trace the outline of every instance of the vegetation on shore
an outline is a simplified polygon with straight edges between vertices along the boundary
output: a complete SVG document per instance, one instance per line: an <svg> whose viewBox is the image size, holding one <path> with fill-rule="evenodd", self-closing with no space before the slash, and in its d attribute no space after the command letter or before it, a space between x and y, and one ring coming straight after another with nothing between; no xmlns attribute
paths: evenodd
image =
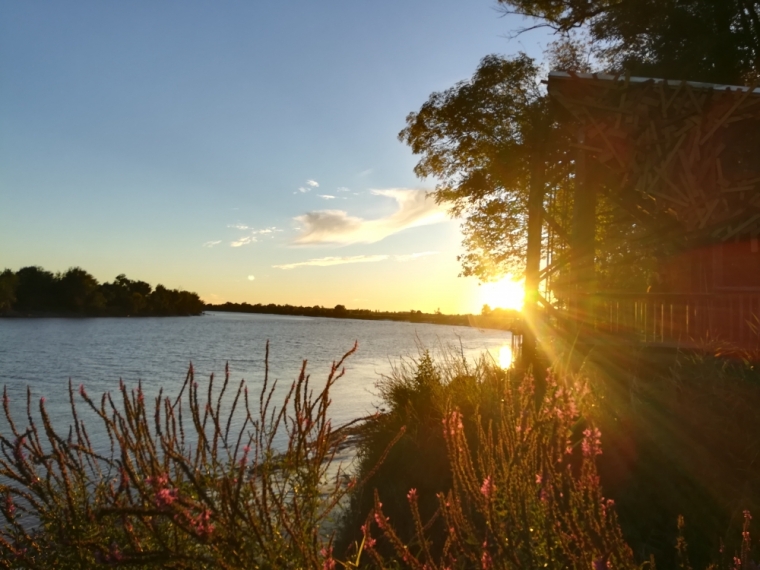
<svg viewBox="0 0 760 570"><path fill-rule="evenodd" d="M433 313L427 313L417 310L394 312L363 309L349 309L340 304L332 308L320 306L294 306L290 305L235 303L228 302L216 305L209 304L204 308L209 311L235 312L300 316L359 319L364 320L386 320L408 322L463 326L469 326L507 330L514 330L520 326L521 318L519 311L498 308L493 310L485 304L481 315L448 315L437 311Z"/></svg>
<svg viewBox="0 0 760 570"><path fill-rule="evenodd" d="M244 381L232 383L228 369L222 381L197 382L191 369L178 395L159 394L152 405L140 386L94 400L83 386L69 388L73 424L67 436L53 427L44 399L22 403L23 423L16 423L19 405L4 394L3 405L7 426L0 435L0 517L0 566L12 568L112 566L194 568L594 568L676 567L753 568L758 556L751 544L749 506L755 506L758 480L751 467L758 440L755 417L723 415L723 406L735 406L739 396L750 410L760 399L760 384L750 364L685 360L672 376L678 391L665 384L659 404L670 407L656 419L633 404L644 394L635 384L611 386L601 367L589 365L577 373L556 365L543 381L499 367L485 358L473 364L452 352L437 360L424 352L418 360L402 363L377 385L388 411L369 420L361 431L356 468L347 472L333 462L349 431L330 422L330 392L349 353L336 363L325 382L311 381L304 366L290 388L278 391L266 372L259 397L249 393ZM110 451L94 447L90 435L101 428L108 436ZM717 427L706 413L706 390L724 421ZM711 459L726 464L711 472L693 463ZM720 478L734 493L711 497ZM714 432L683 433L700 423L700 416ZM664 444L667 455L659 458L650 447ZM669 530L654 546L651 531ZM638 455L630 457L631 439L637 447ZM728 507L732 517L716 517ZM691 438L701 446L682 445ZM684 486L684 470L692 479Z"/></svg>
<svg viewBox="0 0 760 570"><path fill-rule="evenodd" d="M14 272L6 268L0 275L0 315L18 316L39 315L86 316L174 316L197 315L202 313L204 304L196 293L178 290L170 290L159 284L154 288L146 282L128 279L123 273L110 282L100 283L88 272L78 267L71 268L64 272L53 273L36 266L28 266Z"/></svg>

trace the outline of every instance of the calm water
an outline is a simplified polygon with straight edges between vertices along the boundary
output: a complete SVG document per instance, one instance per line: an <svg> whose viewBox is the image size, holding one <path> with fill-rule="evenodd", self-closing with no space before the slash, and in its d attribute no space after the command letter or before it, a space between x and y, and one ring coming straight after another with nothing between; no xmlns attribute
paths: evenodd
<svg viewBox="0 0 760 570"><path fill-rule="evenodd" d="M395 322L223 313L211 313L196 318L84 319L0 319L0 384L7 386L12 408L19 421L24 415L27 385L31 388L34 402L43 395L56 427L69 426L67 383L70 377L75 387L83 383L92 396L117 389L120 377L130 387L142 379L147 395L155 395L161 386L167 394L176 394L192 361L199 382L212 373L223 374L225 362L229 362L233 382L244 378L254 394L263 382L265 343L270 340L270 377L289 384L297 375L303 359L308 359L308 370L316 382L325 378L333 361L339 358L358 341L359 349L348 361L345 376L334 389L332 416L340 422L371 413L379 403L374 384L399 358L416 356L418 344L434 351L444 345L461 346L467 356L473 357L487 350L499 361L509 349L511 338L508 332L469 328Z"/></svg>

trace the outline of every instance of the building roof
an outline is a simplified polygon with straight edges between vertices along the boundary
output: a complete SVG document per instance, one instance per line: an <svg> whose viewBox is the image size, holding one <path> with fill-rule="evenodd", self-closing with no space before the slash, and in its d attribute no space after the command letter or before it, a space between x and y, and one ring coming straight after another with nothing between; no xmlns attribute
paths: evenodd
<svg viewBox="0 0 760 570"><path fill-rule="evenodd" d="M549 72L549 86L550 90L553 82L567 80L579 80L603 82L613 82L621 84L640 84L649 83L660 84L664 83L669 87L677 88L686 85L696 89L707 89L721 91L741 92L745 93L752 89L752 95L760 96L760 87L754 88L744 86L726 85L692 81L674 80L669 80L658 78L635 77L620 75L615 75L600 73L582 73L559 71L558 70Z"/></svg>

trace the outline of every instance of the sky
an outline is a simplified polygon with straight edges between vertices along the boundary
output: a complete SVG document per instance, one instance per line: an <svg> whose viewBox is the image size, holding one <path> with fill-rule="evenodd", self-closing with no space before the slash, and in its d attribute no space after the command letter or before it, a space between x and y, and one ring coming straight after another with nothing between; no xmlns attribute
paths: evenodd
<svg viewBox="0 0 760 570"><path fill-rule="evenodd" d="M399 311L479 312L487 296L474 278L459 278L460 225L426 195L437 181L415 178L416 157L396 138L410 112L418 110L432 92L444 90L471 76L481 58L490 53L512 55L522 51L539 59L551 38L542 30L511 37L526 21L499 13L493 0L338 0L277 2L168 0L131 2L0 0L0 269L39 265L54 272L80 265L103 283L124 272L129 278L197 292L205 301L317 305Z"/></svg>

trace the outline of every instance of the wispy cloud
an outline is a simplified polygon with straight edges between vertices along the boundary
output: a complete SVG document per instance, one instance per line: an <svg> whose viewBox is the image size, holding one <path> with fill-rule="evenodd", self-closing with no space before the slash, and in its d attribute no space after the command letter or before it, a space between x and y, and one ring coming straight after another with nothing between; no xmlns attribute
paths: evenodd
<svg viewBox="0 0 760 570"><path fill-rule="evenodd" d="M356 256L336 257L327 257L308 260L307 261L273 266L275 268L287 270L305 266L319 266L321 267L357 263L366 263L383 261L389 258L389 255L360 255Z"/></svg>
<svg viewBox="0 0 760 570"><path fill-rule="evenodd" d="M216 240L212 241L208 241L203 244L202 243L202 247L211 248L221 243L222 240Z"/></svg>
<svg viewBox="0 0 760 570"><path fill-rule="evenodd" d="M432 251L427 251L408 254L392 255L381 254L377 255L366 255L335 257L328 257L312 259L306 261L289 264L277 265L272 266L275 268L287 270L307 266L322 266L320 267L346 264L376 262L392 259L399 262L404 262L423 257L432 255L436 255L440 252Z"/></svg>
<svg viewBox="0 0 760 570"><path fill-rule="evenodd" d="M436 255L440 252L434 251L427 251L425 252L421 252L408 254L396 255L395 254L394 259L400 262L405 262L420 258L420 257L424 257L434 255Z"/></svg>
<svg viewBox="0 0 760 570"><path fill-rule="evenodd" d="M306 181L305 185L298 188L298 192L302 193L306 193L311 191L313 188L317 188L319 187L319 183L314 180L310 179Z"/></svg>
<svg viewBox="0 0 760 570"><path fill-rule="evenodd" d="M271 234L275 232L280 232L284 230L278 228L274 226L271 227L258 230L252 230L252 234L257 235L264 235Z"/></svg>
<svg viewBox="0 0 760 570"><path fill-rule="evenodd" d="M317 196L319 197L326 200L330 200L335 199L335 196L331 195L325 195L321 194Z"/></svg>
<svg viewBox="0 0 760 570"><path fill-rule="evenodd" d="M240 247L254 243L258 241L258 236L262 236L270 238L274 238L274 233L284 231L274 226L258 230L252 228L246 225L239 224L227 226L227 227L243 230L248 230L248 234L241 237L234 241L230 242L230 247Z"/></svg>
<svg viewBox="0 0 760 570"><path fill-rule="evenodd" d="M358 173L357 176L358 177L363 177L367 176L373 172L373 168L369 168Z"/></svg>
<svg viewBox="0 0 760 570"><path fill-rule="evenodd" d="M251 235L252 236L245 236L236 241L231 242L230 245L232 247L239 247L253 243L257 241L256 237Z"/></svg>
<svg viewBox="0 0 760 570"><path fill-rule="evenodd" d="M346 187L338 187L337 190L339 192L350 192L350 189Z"/></svg>
<svg viewBox="0 0 760 570"><path fill-rule="evenodd" d="M342 210L323 210L310 212L295 218L300 226L300 233L293 242L297 245L318 244L332 244L373 243L381 240L388 236L408 228L445 221L445 211L426 195L425 190L397 189L386 189L384 190L372 190L371 194L391 198L397 202L397 210L388 217L370 220L352 216Z"/></svg>

